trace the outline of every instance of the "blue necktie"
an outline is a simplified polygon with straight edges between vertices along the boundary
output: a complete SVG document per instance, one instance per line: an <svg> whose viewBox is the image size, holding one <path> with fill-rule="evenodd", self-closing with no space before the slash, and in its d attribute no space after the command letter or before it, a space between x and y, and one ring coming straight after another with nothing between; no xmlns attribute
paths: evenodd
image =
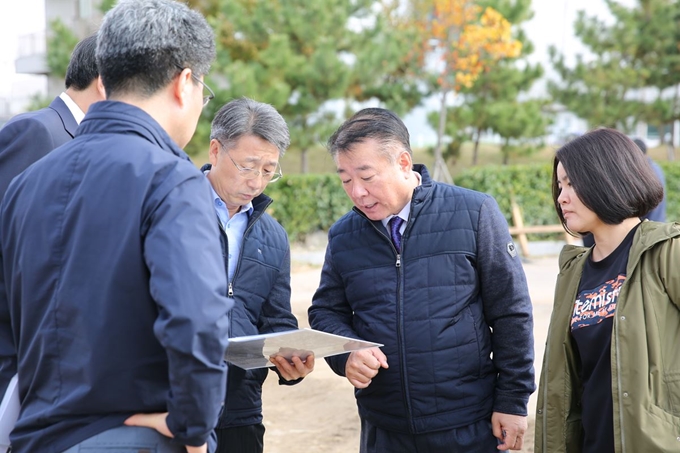
<svg viewBox="0 0 680 453"><path fill-rule="evenodd" d="M402 236L400 232L400 228L404 220L398 216L394 216L389 222L390 228L391 238L396 248L398 253L401 253L401 242Z"/></svg>

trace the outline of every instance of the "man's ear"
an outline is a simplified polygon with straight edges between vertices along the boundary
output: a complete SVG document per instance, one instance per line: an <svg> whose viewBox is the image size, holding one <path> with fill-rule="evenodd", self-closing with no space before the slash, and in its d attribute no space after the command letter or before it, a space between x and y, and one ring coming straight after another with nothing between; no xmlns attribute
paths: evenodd
<svg viewBox="0 0 680 453"><path fill-rule="evenodd" d="M98 93L102 101L106 99L106 93L101 76L98 76L95 81L97 93Z"/></svg>
<svg viewBox="0 0 680 453"><path fill-rule="evenodd" d="M180 104L181 107L184 107L192 95L194 87L193 81L191 79L191 69L186 68L172 81L173 87L173 94L176 99Z"/></svg>
<svg viewBox="0 0 680 453"><path fill-rule="evenodd" d="M405 150L400 153L398 157L397 162L400 168L405 174L409 175L413 167L412 158L409 152Z"/></svg>
<svg viewBox="0 0 680 453"><path fill-rule="evenodd" d="M219 141L217 139L213 139L210 141L209 154L209 160L211 164L211 165L215 166L217 163L217 157L221 149L221 145Z"/></svg>

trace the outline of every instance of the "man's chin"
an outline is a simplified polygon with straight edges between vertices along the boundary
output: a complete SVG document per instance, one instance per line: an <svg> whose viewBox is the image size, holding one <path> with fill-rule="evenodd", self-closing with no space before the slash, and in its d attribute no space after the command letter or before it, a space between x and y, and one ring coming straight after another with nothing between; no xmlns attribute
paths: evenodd
<svg viewBox="0 0 680 453"><path fill-rule="evenodd" d="M360 211L368 218L373 221L379 221L385 218L387 216L376 211L371 209L367 209L359 208Z"/></svg>

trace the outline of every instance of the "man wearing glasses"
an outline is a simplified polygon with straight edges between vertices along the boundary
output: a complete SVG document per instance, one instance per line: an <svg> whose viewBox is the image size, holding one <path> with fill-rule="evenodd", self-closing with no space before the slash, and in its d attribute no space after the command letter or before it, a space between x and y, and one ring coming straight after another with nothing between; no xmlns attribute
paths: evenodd
<svg viewBox="0 0 680 453"><path fill-rule="evenodd" d="M272 106L241 97L228 103L218 111L212 123L209 157L210 163L202 168L212 186L212 197L221 233L221 239L228 284L228 295L234 302L231 318L230 337L268 333L297 329L298 325L290 306L290 250L287 235L282 226L265 211L273 200L262 193L267 185L283 177L279 161L290 143L286 122ZM264 434L261 397L262 385L267 375L267 368L245 370L229 365L225 408L217 427L218 453L262 453ZM314 359L312 355L304 362L294 356L292 364L282 357L274 358L280 385L296 384L314 369Z"/></svg>
<svg viewBox="0 0 680 453"><path fill-rule="evenodd" d="M227 370L223 359L228 340L230 300L226 296L227 286L212 205L206 195L210 189L206 179L182 150L194 133L205 100L202 80L215 57L214 34L205 18L182 3L170 0L121 0L105 15L97 37L96 60L108 100L92 104L72 140L48 154L12 180L0 208L0 369L18 371L22 410L10 436L13 452L152 451L158 453L205 453L215 445L213 430L223 406Z"/></svg>

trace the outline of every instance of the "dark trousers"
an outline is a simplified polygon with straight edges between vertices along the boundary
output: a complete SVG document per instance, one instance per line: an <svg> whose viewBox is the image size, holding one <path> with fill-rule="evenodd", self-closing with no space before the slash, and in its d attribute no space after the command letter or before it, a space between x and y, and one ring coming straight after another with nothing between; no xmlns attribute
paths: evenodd
<svg viewBox="0 0 680 453"><path fill-rule="evenodd" d="M448 430L419 434L389 431L379 428L362 418L361 428L360 453L492 453L497 452L498 441L493 435L491 424L489 420L483 420L464 427Z"/></svg>
<svg viewBox="0 0 680 453"><path fill-rule="evenodd" d="M263 453L264 447L264 438L265 428L263 423L253 425L221 429L216 429L217 439L217 449L216 453Z"/></svg>

